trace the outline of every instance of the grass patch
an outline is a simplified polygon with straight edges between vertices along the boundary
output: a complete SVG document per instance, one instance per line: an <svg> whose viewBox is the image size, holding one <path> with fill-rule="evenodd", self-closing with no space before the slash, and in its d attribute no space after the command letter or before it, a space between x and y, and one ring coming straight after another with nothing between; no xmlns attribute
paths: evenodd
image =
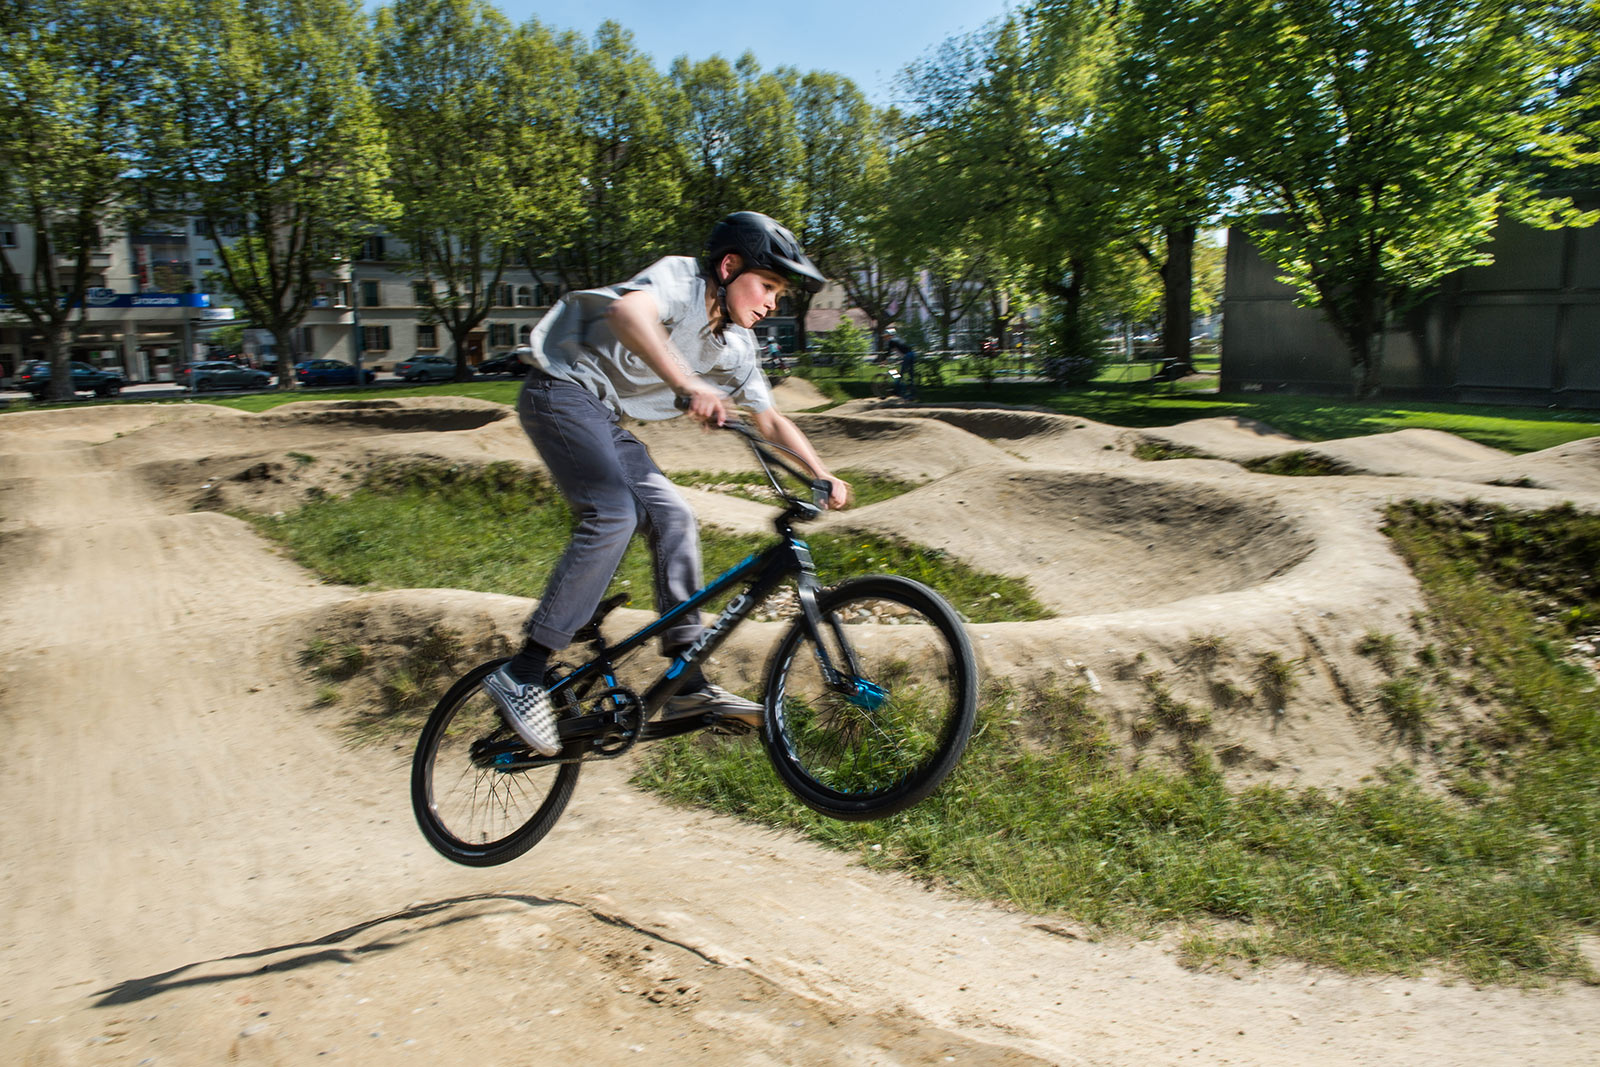
<svg viewBox="0 0 1600 1067"><path fill-rule="evenodd" d="M392 588L447 587L537 597L569 539L572 517L557 489L513 463L484 466L395 465L373 472L349 498L324 496L283 517L246 515L262 532L286 545L298 561L331 580L353 585ZM979 572L939 550L876 535L820 533L807 538L822 579L830 583L863 572L898 573L933 585L974 623L1043 618L1051 614L1031 594L1025 581ZM708 528L701 532L706 575L719 574L770 543L771 536L730 534ZM636 538L611 588L634 593L638 607L650 607L651 565L647 548Z"/></svg>
<svg viewBox="0 0 1600 1067"><path fill-rule="evenodd" d="M720 472L698 471L683 471L670 474L671 480L676 484L692 488L726 493L765 504L777 504L777 498L766 476L758 471ZM844 469L833 473L850 484L853 492L853 506L860 507L895 498L917 488L917 484L856 469Z"/></svg>
<svg viewBox="0 0 1600 1067"><path fill-rule="evenodd" d="M1321 454L1305 450L1296 450L1272 456L1245 461L1242 465L1253 472L1284 476L1340 476L1355 473L1355 469L1348 465Z"/></svg>
<svg viewBox="0 0 1600 1067"><path fill-rule="evenodd" d="M375 659L367 649L355 644L336 645L324 637L313 638L299 657L319 681L313 705L322 709L344 704L352 708L352 716L344 725L351 743L365 744L401 738L412 738L446 687L452 684L464 666L468 647L459 634L445 627L432 624L419 638L395 655ZM362 680L376 687L376 699L347 699L346 684Z"/></svg>
<svg viewBox="0 0 1600 1067"><path fill-rule="evenodd" d="M767 825L796 829L875 866L906 871L980 897L1136 932L1177 923L1192 963L1293 958L1352 970L1414 973L1436 965L1478 981L1533 983L1566 976L1595 981L1575 939L1600 921L1600 715L1593 677L1552 655L1564 636L1593 616L1593 547L1600 519L1563 510L1534 517L1487 508L1414 505L1392 510L1387 528L1425 585L1429 647L1461 650L1435 659L1437 670L1499 698L1504 721L1460 744L1449 797L1427 790L1403 767L1341 792L1265 787L1229 790L1203 745L1190 743L1184 771L1121 769L1084 688L990 689L970 752L945 787L922 806L879 823L845 824L817 817L788 797L754 744L682 739L650 748L639 781L683 802L705 803ZM1409 670L1381 691L1382 711L1397 734L1423 739L1437 708L1431 680ZM1154 675L1146 678L1149 706L1132 728L1147 739L1165 729L1191 739L1209 725L1205 714L1175 700ZM1304 665L1271 653L1255 661L1262 688L1285 697ZM1374 632L1361 649L1376 661L1399 665L1398 641ZM1191 656L1215 655L1212 639L1196 637Z"/></svg>
<svg viewBox="0 0 1600 1067"><path fill-rule="evenodd" d="M1145 461L1161 461L1191 458L1213 458L1192 447L1145 438L1135 445L1133 452L1135 458Z"/></svg>

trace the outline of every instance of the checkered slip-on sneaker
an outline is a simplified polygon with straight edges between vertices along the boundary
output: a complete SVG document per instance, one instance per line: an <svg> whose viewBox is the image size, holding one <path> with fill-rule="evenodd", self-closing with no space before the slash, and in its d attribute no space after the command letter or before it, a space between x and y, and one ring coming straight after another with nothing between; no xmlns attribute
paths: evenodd
<svg viewBox="0 0 1600 1067"><path fill-rule="evenodd" d="M496 704L507 724L540 755L550 756L558 754L561 748L555 717L547 691L541 685L517 682L510 675L505 666L486 677L480 685Z"/></svg>

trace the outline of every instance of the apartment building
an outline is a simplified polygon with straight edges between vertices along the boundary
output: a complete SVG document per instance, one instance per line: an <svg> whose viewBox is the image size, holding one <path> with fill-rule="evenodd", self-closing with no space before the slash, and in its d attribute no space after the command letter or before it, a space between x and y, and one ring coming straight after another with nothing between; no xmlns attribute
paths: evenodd
<svg viewBox="0 0 1600 1067"><path fill-rule="evenodd" d="M182 363L205 356L210 329L244 317L222 290L219 244L237 235L213 235L203 218L179 215L123 233L108 233L104 244L91 255L92 274L83 329L74 343L71 358L121 372L129 382L171 381ZM418 353L451 353L451 339L445 327L429 323L419 279L401 269L406 249L391 237L376 234L366 240L355 260L317 283L318 292L299 329L298 343L304 358L355 359L358 339L366 366L387 366ZM495 290L491 314L465 341L468 361L474 364L527 342L533 326L560 294L558 288L524 265L508 270ZM42 340L24 316L0 303L0 379L11 379L25 360L47 357ZM0 221L0 244L16 269L25 275L34 268L32 228ZM243 356L265 364L276 361L279 341L264 329L246 329Z"/></svg>
<svg viewBox="0 0 1600 1067"><path fill-rule="evenodd" d="M236 312L207 291L206 276L217 268L216 243L204 231L203 221L179 216L120 233L107 233L105 242L90 255L91 275L83 327L73 345L72 358L121 372L131 382L173 379L174 369L201 340L208 328L233 320ZM0 300L0 379L11 379L23 361L47 357L43 342L26 318ZM0 247L18 273L28 276L35 266L35 237L30 226L0 221Z"/></svg>
<svg viewBox="0 0 1600 1067"><path fill-rule="evenodd" d="M299 347L307 358L354 359L358 334L363 365L383 367L420 353L453 355L451 335L443 324L430 323L423 280L402 269L406 254L405 246L389 235L369 235L352 264L319 283L319 293L300 328ZM524 265L515 265L507 270L493 292L491 310L482 323L464 339L467 359L472 365L527 343L534 325L560 296L560 288ZM264 360L276 359L276 340L264 331L246 331L246 354Z"/></svg>

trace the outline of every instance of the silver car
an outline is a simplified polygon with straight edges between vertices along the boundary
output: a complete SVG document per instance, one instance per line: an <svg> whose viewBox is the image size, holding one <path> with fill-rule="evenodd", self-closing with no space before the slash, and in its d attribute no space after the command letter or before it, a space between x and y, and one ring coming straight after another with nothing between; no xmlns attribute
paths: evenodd
<svg viewBox="0 0 1600 1067"><path fill-rule="evenodd" d="M179 380L196 391L231 388L263 388L271 382L273 376L268 372L227 361L204 361L186 365L180 373Z"/></svg>
<svg viewBox="0 0 1600 1067"><path fill-rule="evenodd" d="M457 365L454 359L438 355L418 355L396 364L394 371L397 376L407 381L453 380L456 374ZM468 367L469 376L472 370Z"/></svg>

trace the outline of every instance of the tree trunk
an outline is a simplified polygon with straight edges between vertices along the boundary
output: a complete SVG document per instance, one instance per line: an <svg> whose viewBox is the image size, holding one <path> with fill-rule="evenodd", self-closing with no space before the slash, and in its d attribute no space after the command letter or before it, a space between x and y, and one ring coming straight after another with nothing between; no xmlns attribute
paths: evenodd
<svg viewBox="0 0 1600 1067"><path fill-rule="evenodd" d="M1166 367L1184 374L1193 372L1191 341L1192 327L1193 257L1196 228L1191 224L1168 227L1166 231L1166 263L1162 272L1165 303L1163 339L1163 355Z"/></svg>
<svg viewBox="0 0 1600 1067"><path fill-rule="evenodd" d="M296 378L294 368L299 359L299 355L294 346L294 325L290 320L272 321L270 331L275 341L277 364L278 388L292 390L298 388L299 384Z"/></svg>
<svg viewBox="0 0 1600 1067"><path fill-rule="evenodd" d="M44 335L51 371L48 398L53 401L72 401L75 397L71 374L71 343L73 331L66 321L58 321L50 324Z"/></svg>

